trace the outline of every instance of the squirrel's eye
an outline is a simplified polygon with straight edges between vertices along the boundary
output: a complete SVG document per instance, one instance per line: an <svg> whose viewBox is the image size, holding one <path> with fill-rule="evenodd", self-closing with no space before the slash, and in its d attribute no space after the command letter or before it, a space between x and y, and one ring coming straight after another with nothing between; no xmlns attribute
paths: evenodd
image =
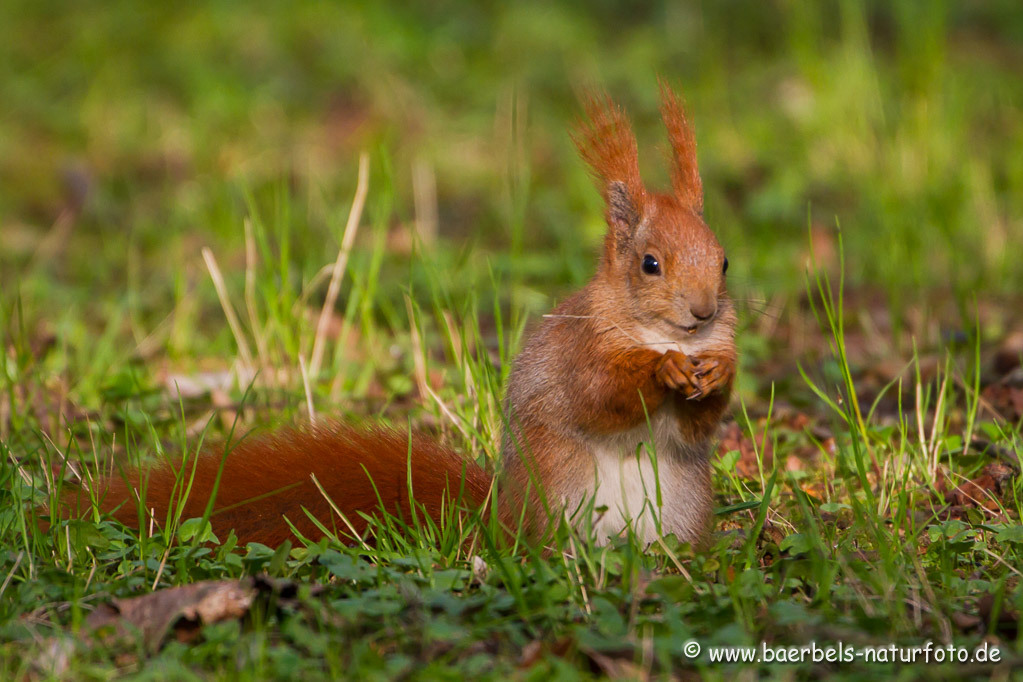
<svg viewBox="0 0 1023 682"><path fill-rule="evenodd" d="M729 264L727 257L726 257L723 262L723 266L722 271L723 274L727 273L728 268Z"/></svg>
<svg viewBox="0 0 1023 682"><path fill-rule="evenodd" d="M659 262L652 254L647 254L643 256L642 266L642 270L645 274L652 275L659 275L661 271Z"/></svg>

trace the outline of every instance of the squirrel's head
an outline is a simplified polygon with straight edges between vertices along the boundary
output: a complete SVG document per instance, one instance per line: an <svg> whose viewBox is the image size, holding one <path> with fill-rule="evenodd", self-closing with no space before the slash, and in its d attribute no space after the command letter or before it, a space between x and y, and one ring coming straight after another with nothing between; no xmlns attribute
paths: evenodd
<svg viewBox="0 0 1023 682"><path fill-rule="evenodd" d="M728 264L722 247L704 221L702 184L697 167L694 135L678 97L662 82L662 115L671 144L672 192L656 193L647 191L640 176L636 140L624 112L605 95L592 97L586 105L587 119L580 123L573 138L596 179L606 206L607 231L600 274L611 282L624 284L629 301L628 309L637 322L675 337L695 333L711 325L728 302L724 280Z"/></svg>

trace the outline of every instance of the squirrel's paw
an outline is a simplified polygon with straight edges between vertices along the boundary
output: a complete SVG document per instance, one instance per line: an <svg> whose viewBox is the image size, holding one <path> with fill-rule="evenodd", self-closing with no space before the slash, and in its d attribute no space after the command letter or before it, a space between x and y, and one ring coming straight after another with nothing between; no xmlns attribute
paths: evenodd
<svg viewBox="0 0 1023 682"><path fill-rule="evenodd" d="M710 353L706 353L699 356L691 361L694 367L694 384L700 396L689 396L690 399L710 394L725 388L731 381L734 375L735 361L731 355Z"/></svg>
<svg viewBox="0 0 1023 682"><path fill-rule="evenodd" d="M689 357L678 351L670 350L664 353L658 364L656 371L657 380L663 385L669 388L680 392L688 399L695 399L700 397L704 394L698 384L697 373L697 367Z"/></svg>

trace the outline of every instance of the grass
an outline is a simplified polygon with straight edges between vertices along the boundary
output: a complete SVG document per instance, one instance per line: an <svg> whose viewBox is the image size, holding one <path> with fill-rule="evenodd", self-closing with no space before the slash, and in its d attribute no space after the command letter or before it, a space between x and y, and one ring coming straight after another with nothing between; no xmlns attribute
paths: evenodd
<svg viewBox="0 0 1023 682"><path fill-rule="evenodd" d="M963 6L873 3L652 5L627 15L608 3L517 4L513 7L266 4L259 12L220 2L188 7L10 2L0 12L0 444L0 675L6 678L206 677L640 677L691 668L711 678L732 677L737 667L684 656L686 641L715 645L995 643L1010 667L1021 661L1021 424L992 410L986 389L999 381L990 358L1018 323L1023 274L1016 255L1023 238L1023 84L1018 77L1023 15L1010 2ZM202 524L178 518L150 537L99 518L37 526L37 517L71 481L63 462L85 477L119 462L195 454L202 443L319 414L423 427L482 463L498 455L502 390L525 327L589 276L602 229L600 202L566 136L585 83L602 83L631 109L650 177L666 179L652 150L663 139L656 116L657 74L681 85L696 123L709 220L729 252L730 288L742 311L742 368L734 411L715 465L716 529L710 547L698 553L669 540L645 550L629 540L599 548L584 534L560 533L553 553L509 555L458 541L476 525L398 533L383 527L376 550L323 541L272 548L207 537ZM151 648L91 642L80 636L85 618L102 602L164 587L261 574L294 582L297 596L263 595L247 619L206 626L198 642ZM758 667L763 676L989 676L992 665L804 664ZM363 151L368 152L368 186L357 234L347 230ZM324 331L316 330L346 232L352 241ZM474 571L472 551L482 556L490 571Z"/></svg>

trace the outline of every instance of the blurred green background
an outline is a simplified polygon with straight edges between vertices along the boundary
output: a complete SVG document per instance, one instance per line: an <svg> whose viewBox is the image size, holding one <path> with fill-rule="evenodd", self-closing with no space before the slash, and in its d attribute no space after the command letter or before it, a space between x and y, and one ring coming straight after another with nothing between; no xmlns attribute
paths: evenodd
<svg viewBox="0 0 1023 682"><path fill-rule="evenodd" d="M419 276L408 246L415 225L438 232L428 258L451 277L453 294L501 280L500 295L535 312L587 278L602 229L600 202L567 136L586 88L607 88L634 116L644 169L653 184L664 181L663 134L657 115L658 75L683 91L696 126L709 222L730 252L732 289L740 299L780 306L803 293L811 225L824 265L835 264L835 223L842 225L848 279L883 300L895 319L951 308L971 320L973 300L1012 300L1023 281L1023 6L1014 0L959 2L658 2L629 5L614 2L232 3L56 2L7 0L0 9L0 278L5 304L19 298L27 316L58 321L71 307L85 327L110 317L109 306L125 306L142 336L200 283L198 315L218 309L198 251L209 244L232 281L240 281L245 216L263 221L281 263L282 286L296 291L335 255L355 184L359 151L370 152L373 176L360 244L383 239L388 248L380 273L383 296L400 308L401 291ZM196 352L187 324L168 338L167 351L180 356ZM353 258L354 273L367 255L359 248Z"/></svg>
<svg viewBox="0 0 1023 682"><path fill-rule="evenodd" d="M720 644L845 642L993 641L1019 652L1020 482L999 459L1018 465L1021 387L992 381L1019 368L1023 321L1023 3L1019 0L705 0L666 2L215 2L0 0L0 575L0 676L108 678L147 664L99 647L66 648L53 635L84 638L84 616L110 596L257 571L330 586L331 607L305 621L264 619L207 627L204 645L168 645L149 671L150 677L287 677L456 677L585 678L613 654L645 667L603 668L618 677L671 673L689 637ZM665 137L658 115L658 76L684 93L696 129L707 220L727 249L729 289L740 307L740 368L734 405L714 466L718 535L706 556L625 545L494 562L489 582L463 570L460 541L341 563L336 574L322 549L199 547L200 535L135 535L114 524L67 520L40 531L35 516L78 480L154 454L176 457L272 421L302 421L311 415L375 416L427 431L482 463L498 455L504 381L522 329L591 275L604 228L601 201L568 137L587 89L604 88L631 112L649 185L666 184ZM361 152L371 159L367 206L328 330L318 338L316 326L353 198ZM810 310L806 270L814 259L837 287L842 252L845 265L844 327L823 329ZM211 280L203 248L225 274L225 307ZM947 679L1001 669L928 667ZM306 374L317 341L326 338L322 371ZM997 378L985 367L1014 329ZM914 675L909 668L872 668L869 675ZM223 308L233 306L241 320L233 332Z"/></svg>

